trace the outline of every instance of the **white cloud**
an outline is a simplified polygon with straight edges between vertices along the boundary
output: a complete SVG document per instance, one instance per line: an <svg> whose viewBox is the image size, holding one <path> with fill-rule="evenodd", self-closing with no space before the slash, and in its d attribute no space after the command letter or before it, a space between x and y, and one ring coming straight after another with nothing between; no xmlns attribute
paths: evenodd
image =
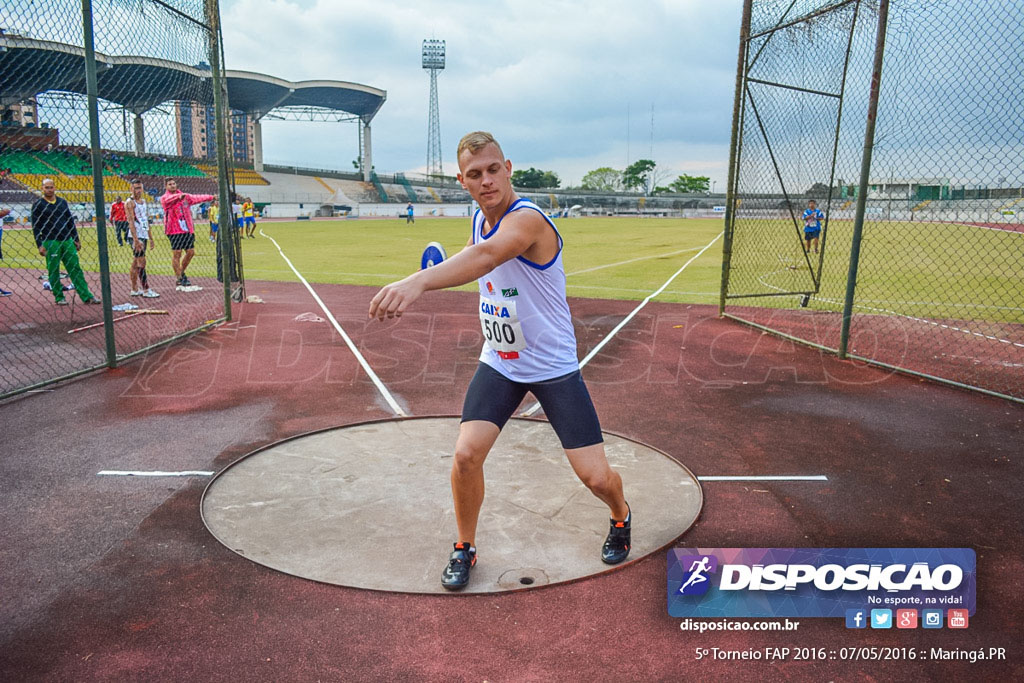
<svg viewBox="0 0 1024 683"><path fill-rule="evenodd" d="M447 65L438 82L445 169L454 172L454 148L463 133L480 128L494 132L518 168L532 166L557 171L565 181L578 182L586 171L599 166L625 167L628 133L630 161L649 156L651 147L651 109L654 105L653 158L672 171L708 174L724 185L741 2L653 1L632 4L602 0L582 2L528 0L481 3L464 0L431 0L415 3L350 0L222 0L227 67L263 72L289 79L326 78L363 83L387 90L387 100L372 124L375 168L384 172L412 170L425 165L429 77L420 67L420 41L433 37L447 41ZM355 125L311 126L269 122L263 127L266 159L305 165L348 167L357 150Z"/></svg>

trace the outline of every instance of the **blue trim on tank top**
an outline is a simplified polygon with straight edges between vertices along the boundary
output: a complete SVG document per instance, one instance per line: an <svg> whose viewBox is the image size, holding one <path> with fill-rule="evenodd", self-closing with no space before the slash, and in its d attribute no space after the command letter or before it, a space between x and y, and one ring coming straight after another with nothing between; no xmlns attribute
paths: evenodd
<svg viewBox="0 0 1024 683"><path fill-rule="evenodd" d="M473 244L477 244L477 231L476 229L478 216L481 214L481 210L478 208L475 212L472 219L471 228L471 237ZM482 232L482 223L481 225L481 234Z"/></svg>
<svg viewBox="0 0 1024 683"><path fill-rule="evenodd" d="M560 255L564 245L564 241L554 224L540 208L535 206L531 204L520 208L525 208L533 210L539 213L554 231L558 240L558 250L553 258L545 264L538 264L529 260L522 256L517 256L516 259L537 270L545 270L551 267L557 260ZM520 198L511 204L493 228L489 231L487 235L483 235L483 223L481 223L480 230L480 236L482 240L488 239L496 233L504 217L516 210L520 203L530 201L525 198ZM474 238L476 231L474 228ZM480 209L476 210L479 214Z"/></svg>

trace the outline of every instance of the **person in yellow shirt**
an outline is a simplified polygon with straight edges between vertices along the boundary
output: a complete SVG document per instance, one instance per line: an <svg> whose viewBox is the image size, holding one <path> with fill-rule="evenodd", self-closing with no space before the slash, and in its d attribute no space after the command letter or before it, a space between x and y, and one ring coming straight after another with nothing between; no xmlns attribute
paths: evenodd
<svg viewBox="0 0 1024 683"><path fill-rule="evenodd" d="M244 224L247 236L251 238L255 238L255 228L254 205L251 198L246 198L243 204L243 212Z"/></svg>
<svg viewBox="0 0 1024 683"><path fill-rule="evenodd" d="M216 242L219 225L219 211L218 200L213 199L208 210L208 216L210 224L210 233L209 238L211 242Z"/></svg>

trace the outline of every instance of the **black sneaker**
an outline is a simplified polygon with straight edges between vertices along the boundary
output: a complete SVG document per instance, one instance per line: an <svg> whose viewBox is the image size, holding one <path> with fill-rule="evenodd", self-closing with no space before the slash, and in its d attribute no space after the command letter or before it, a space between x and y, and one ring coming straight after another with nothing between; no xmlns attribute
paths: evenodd
<svg viewBox="0 0 1024 683"><path fill-rule="evenodd" d="M462 588L468 583L471 569L475 564L477 559L476 552L468 543L454 543L454 550L450 556L449 562L443 573L441 583L444 588L450 590L458 590Z"/></svg>
<svg viewBox="0 0 1024 683"><path fill-rule="evenodd" d="M185 274L183 273L180 279L180 284L183 286L188 287L192 286L192 284Z"/></svg>
<svg viewBox="0 0 1024 683"><path fill-rule="evenodd" d="M631 545L631 510L624 521L610 520L610 530L602 549L602 561L607 564L618 564L625 560L629 553Z"/></svg>

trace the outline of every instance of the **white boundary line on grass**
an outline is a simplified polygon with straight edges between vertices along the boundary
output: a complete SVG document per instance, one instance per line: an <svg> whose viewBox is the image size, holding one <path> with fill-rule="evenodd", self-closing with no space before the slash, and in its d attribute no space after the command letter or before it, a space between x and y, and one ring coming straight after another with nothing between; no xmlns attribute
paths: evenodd
<svg viewBox="0 0 1024 683"><path fill-rule="evenodd" d="M596 345L579 364L581 370L594 357L598 354L603 347L652 299L657 296L667 288L669 284L708 249L724 235L722 231L697 253L693 256L656 290L643 299L639 305L635 308ZM523 417L529 417L536 413L541 407L538 401L519 415Z"/></svg>
<svg viewBox="0 0 1024 683"><path fill-rule="evenodd" d="M566 274L567 277L617 266L623 265L640 261L667 257L701 249L698 247L694 247L665 253L635 258L613 263L593 267L575 271Z"/></svg>
<svg viewBox="0 0 1024 683"><path fill-rule="evenodd" d="M284 260L306 288L324 312L328 319L343 339L373 383L395 414L400 417L408 417L407 413L400 407L386 387L369 365L354 343L338 322L331 312L308 282L290 261L274 238L266 234L261 227L260 234L271 240Z"/></svg>

